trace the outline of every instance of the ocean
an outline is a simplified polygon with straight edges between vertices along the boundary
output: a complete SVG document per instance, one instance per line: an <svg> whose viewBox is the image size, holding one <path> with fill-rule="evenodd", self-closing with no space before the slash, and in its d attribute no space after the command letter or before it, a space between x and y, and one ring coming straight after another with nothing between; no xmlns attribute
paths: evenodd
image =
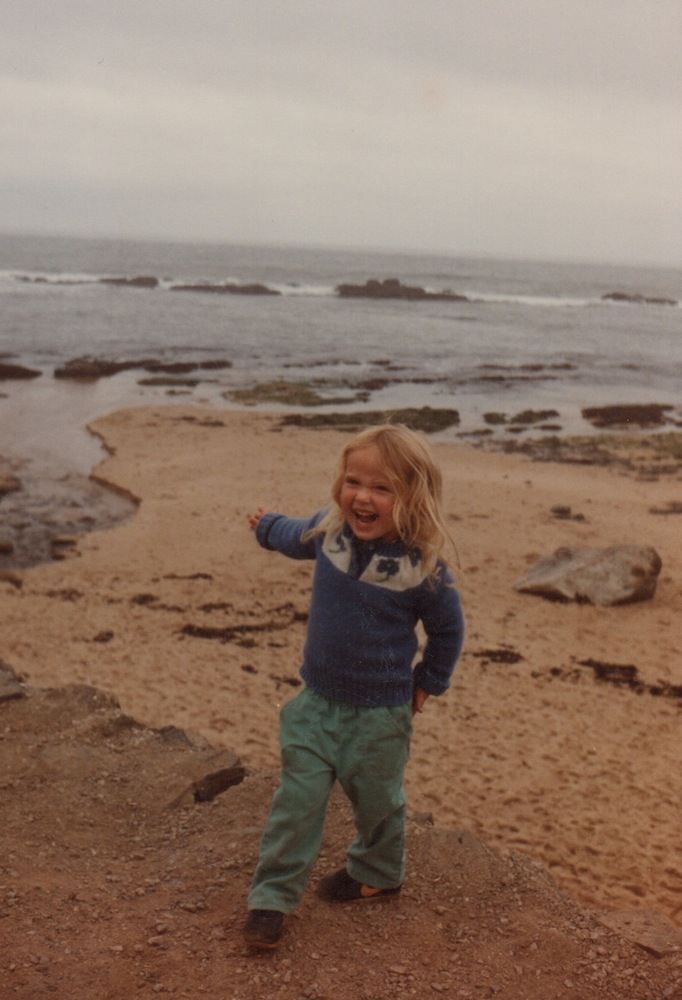
<svg viewBox="0 0 682 1000"><path fill-rule="evenodd" d="M539 426L513 427L514 416L528 410L554 412L544 425L559 433L590 433L581 409L615 403L658 403L673 406L672 417L679 420L682 401L682 275L678 270L625 266L484 259L341 250L170 243L8 235L0 237L0 360L40 371L38 379L0 382L0 455L25 457L40 465L88 470L101 455L100 445L83 430L88 420L119 407L149 402L198 402L229 407L240 405L228 393L271 381L301 383L315 391L320 409L394 409L410 405L457 409L461 422L447 434L473 439L482 434L537 433ZM55 369L79 357L131 362L230 362L230 367L202 370L197 386L140 385L147 372L132 368L88 383L54 378ZM454 292L453 299L429 298L420 301L339 296L337 286L390 278L433 292ZM258 285L275 294L226 294L223 285ZM288 409L287 405L260 400L259 409Z"/></svg>

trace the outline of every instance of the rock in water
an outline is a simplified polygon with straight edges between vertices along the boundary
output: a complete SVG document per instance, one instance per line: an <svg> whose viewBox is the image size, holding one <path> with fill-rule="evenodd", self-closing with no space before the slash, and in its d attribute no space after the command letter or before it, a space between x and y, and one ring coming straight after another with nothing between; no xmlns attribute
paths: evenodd
<svg viewBox="0 0 682 1000"><path fill-rule="evenodd" d="M599 407L584 408L580 414L597 428L637 426L643 428L662 426L667 422L666 413L674 408L667 404L619 404Z"/></svg>
<svg viewBox="0 0 682 1000"><path fill-rule="evenodd" d="M367 280L364 285L344 283L337 286L336 290L338 295L343 298L401 299L411 301L431 300L465 302L470 301L466 296L446 291L438 292L431 292L420 286L411 286L402 284L398 279L388 278L381 281L374 279Z"/></svg>
<svg viewBox="0 0 682 1000"><path fill-rule="evenodd" d="M11 473L5 472L0 468L0 497L12 492L16 492L20 491L22 487L21 482L18 478Z"/></svg>
<svg viewBox="0 0 682 1000"><path fill-rule="evenodd" d="M645 600L653 597L662 564L658 553L651 547L635 545L622 545L602 549L561 547L552 555L541 559L531 569L528 574L513 584L516 590L541 596L551 600L574 601L610 606Z"/></svg>
<svg viewBox="0 0 682 1000"><path fill-rule="evenodd" d="M29 369L24 366L0 362L0 380L23 380L37 378L42 373L38 370Z"/></svg>

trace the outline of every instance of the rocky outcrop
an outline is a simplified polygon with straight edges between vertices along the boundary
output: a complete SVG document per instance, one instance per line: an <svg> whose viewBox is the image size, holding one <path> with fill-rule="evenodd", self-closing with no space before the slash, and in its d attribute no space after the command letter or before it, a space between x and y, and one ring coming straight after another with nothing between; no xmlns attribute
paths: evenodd
<svg viewBox="0 0 682 1000"><path fill-rule="evenodd" d="M143 275L135 277L109 277L100 279L100 284L123 287L150 289L158 287L160 281L154 276Z"/></svg>
<svg viewBox="0 0 682 1000"><path fill-rule="evenodd" d="M20 365L4 363L0 362L0 381L7 380L28 380L41 376L41 371L30 369Z"/></svg>
<svg viewBox="0 0 682 1000"><path fill-rule="evenodd" d="M10 493L19 491L22 487L21 481L12 473L4 471L0 467L0 497L4 496Z"/></svg>
<svg viewBox="0 0 682 1000"><path fill-rule="evenodd" d="M459 294L448 292L430 292L422 287L403 285L398 279L391 278L382 280L370 279L363 285L349 284L339 284L336 290L339 297L353 298L398 299L413 301L431 300L444 301L469 301L467 297Z"/></svg>
<svg viewBox="0 0 682 1000"><path fill-rule="evenodd" d="M157 277L148 275L132 276L115 276L98 278L92 277L79 278L75 277L62 279L40 275L32 275L20 274L16 276L18 281L29 284L47 284L58 286L92 285L97 284L121 287L152 289L158 287L160 283Z"/></svg>
<svg viewBox="0 0 682 1000"><path fill-rule="evenodd" d="M73 471L56 475L33 473L29 465L22 471L21 480L14 475L11 468L3 469L0 462L0 498L2 502L2 519L0 523L0 579L4 579L3 574L39 564L78 556L77 540L87 532L102 530L122 523L135 513L137 505L129 495L98 482L95 477L82 475Z"/></svg>
<svg viewBox="0 0 682 1000"><path fill-rule="evenodd" d="M673 406L664 404L619 404L599 407L584 408L581 412L582 417L598 428L615 427L625 427L632 425L645 428L650 427L660 426L666 423L666 413L673 410Z"/></svg>
<svg viewBox="0 0 682 1000"><path fill-rule="evenodd" d="M613 606L650 599L654 595L662 564L658 553L651 547L635 545L622 545L602 549L561 547L553 555L540 559L531 569L529 573L513 585L517 591L559 601L574 601L604 606Z"/></svg>
<svg viewBox="0 0 682 1000"><path fill-rule="evenodd" d="M278 291L260 283L242 284L227 282L229 283L210 283L180 284L171 286L170 291L194 292L218 294L245 295L255 295L276 296L282 294Z"/></svg>
<svg viewBox="0 0 682 1000"><path fill-rule="evenodd" d="M678 300L665 297L652 296L648 296L638 293L626 293L617 291L607 293L602 296L602 301L610 301L637 304L660 305L668 305L675 306L679 305Z"/></svg>
<svg viewBox="0 0 682 1000"><path fill-rule="evenodd" d="M335 427L347 430L358 430L364 427L391 422L401 423L413 430L429 434L444 430L459 424L460 416L458 410L445 408L433 408L427 407L418 408L405 408L397 410L379 410L348 412L304 414L286 414L280 421L281 426L294 426L310 428L320 428Z"/></svg>
<svg viewBox="0 0 682 1000"><path fill-rule="evenodd" d="M131 362L118 362L104 359L78 358L69 361L54 370L54 378L82 380L97 379L103 377L109 377L139 365Z"/></svg>
<svg viewBox="0 0 682 1000"><path fill-rule="evenodd" d="M503 997L507 1000L545 1000L549 997L579 997L583 1000L633 1000L679 996L681 931L661 914L649 911L603 913L586 910L562 894L549 874L523 853L497 852L465 830L439 828L427 814L409 820L410 872L399 903L341 911L316 898L312 884L295 916L288 920L280 953L267 962L246 953L240 935L261 834L277 776L245 770L236 756L174 726L152 731L123 712L113 696L83 684L51 690L28 687L0 660L0 714L3 760L2 854L4 865L2 897L3 995L28 998L50 995L86 1000L105 994L111 1000L128 1000L135 996L238 996L244 1000L355 997L389 1000L406 996ZM336 792L330 799L323 849L327 866L343 856L353 830L347 800Z"/></svg>
<svg viewBox="0 0 682 1000"><path fill-rule="evenodd" d="M113 376L124 371L140 369L151 373L172 375L188 373L199 370L220 370L230 368L233 362L218 359L201 362L180 362L166 363L151 359L114 361L109 359L82 357L67 361L65 364L55 369L54 378L81 380L90 380Z"/></svg>

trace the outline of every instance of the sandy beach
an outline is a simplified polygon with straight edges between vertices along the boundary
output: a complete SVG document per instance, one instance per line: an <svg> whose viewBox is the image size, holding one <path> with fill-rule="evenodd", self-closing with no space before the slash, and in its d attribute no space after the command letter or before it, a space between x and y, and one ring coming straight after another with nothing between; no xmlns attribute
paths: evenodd
<svg viewBox="0 0 682 1000"><path fill-rule="evenodd" d="M679 811L682 794L680 700L650 693L650 684L680 684L682 592L682 516L651 513L682 500L680 471L643 476L614 467L549 463L434 441L444 473L446 505L459 550L456 574L468 622L467 645L448 694L430 701L416 725L407 788L412 813L432 813L437 826L467 828L490 845L526 852L543 865L571 897L598 909L656 908L682 925ZM309 514L326 502L343 432L280 427L276 415L171 406L149 407L116 412L91 425L110 452L96 476L139 501L136 516L116 528L80 536L71 558L21 571L22 586L0 581L3 626L0 656L36 688L86 683L114 693L127 713L151 727L177 725L237 752L247 768L277 770L277 711L296 691L312 567L260 550L247 526L247 514L260 504L295 515ZM652 545L664 563L654 600L618 607L552 603L514 591L513 583L540 557L563 545L607 546L624 543ZM598 681L584 661L636 666L643 692ZM558 504L583 517L559 520L551 512Z"/></svg>

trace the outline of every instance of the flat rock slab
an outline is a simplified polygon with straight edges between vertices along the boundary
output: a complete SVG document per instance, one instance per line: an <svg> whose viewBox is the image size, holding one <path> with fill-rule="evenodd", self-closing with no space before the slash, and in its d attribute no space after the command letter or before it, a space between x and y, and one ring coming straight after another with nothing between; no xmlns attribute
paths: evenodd
<svg viewBox="0 0 682 1000"><path fill-rule="evenodd" d="M658 1000L679 998L679 954L660 956L608 928L598 916L563 895L547 872L522 853L496 851L465 832L409 822L411 876L398 904L336 910L309 892L287 929L280 960L255 959L241 943L247 896L277 775L253 772L208 807L194 793L206 777L231 771L234 754L208 746L174 725L151 731L124 714L113 696L83 685L54 690L26 687L25 697L0 704L2 823L0 839L2 955L0 997L43 1000L48 996L77 1000L170 997L242 998L359 997L388 1000L414 993L421 998L502 998L506 1000ZM343 857L355 832L349 802L338 786L330 798L323 844L323 869ZM167 809L170 799L188 789L184 808ZM357 943L374 942L369 978L369 961Z"/></svg>
<svg viewBox="0 0 682 1000"><path fill-rule="evenodd" d="M660 912L642 909L631 911L615 911L601 915L600 919L605 925L626 939L638 945L658 958L678 952L682 952L682 930Z"/></svg>
<svg viewBox="0 0 682 1000"><path fill-rule="evenodd" d="M658 553L650 546L624 545L600 549L561 547L550 556L540 559L524 577L515 582L514 589L556 601L574 601L604 606L619 605L653 598L662 564Z"/></svg>

